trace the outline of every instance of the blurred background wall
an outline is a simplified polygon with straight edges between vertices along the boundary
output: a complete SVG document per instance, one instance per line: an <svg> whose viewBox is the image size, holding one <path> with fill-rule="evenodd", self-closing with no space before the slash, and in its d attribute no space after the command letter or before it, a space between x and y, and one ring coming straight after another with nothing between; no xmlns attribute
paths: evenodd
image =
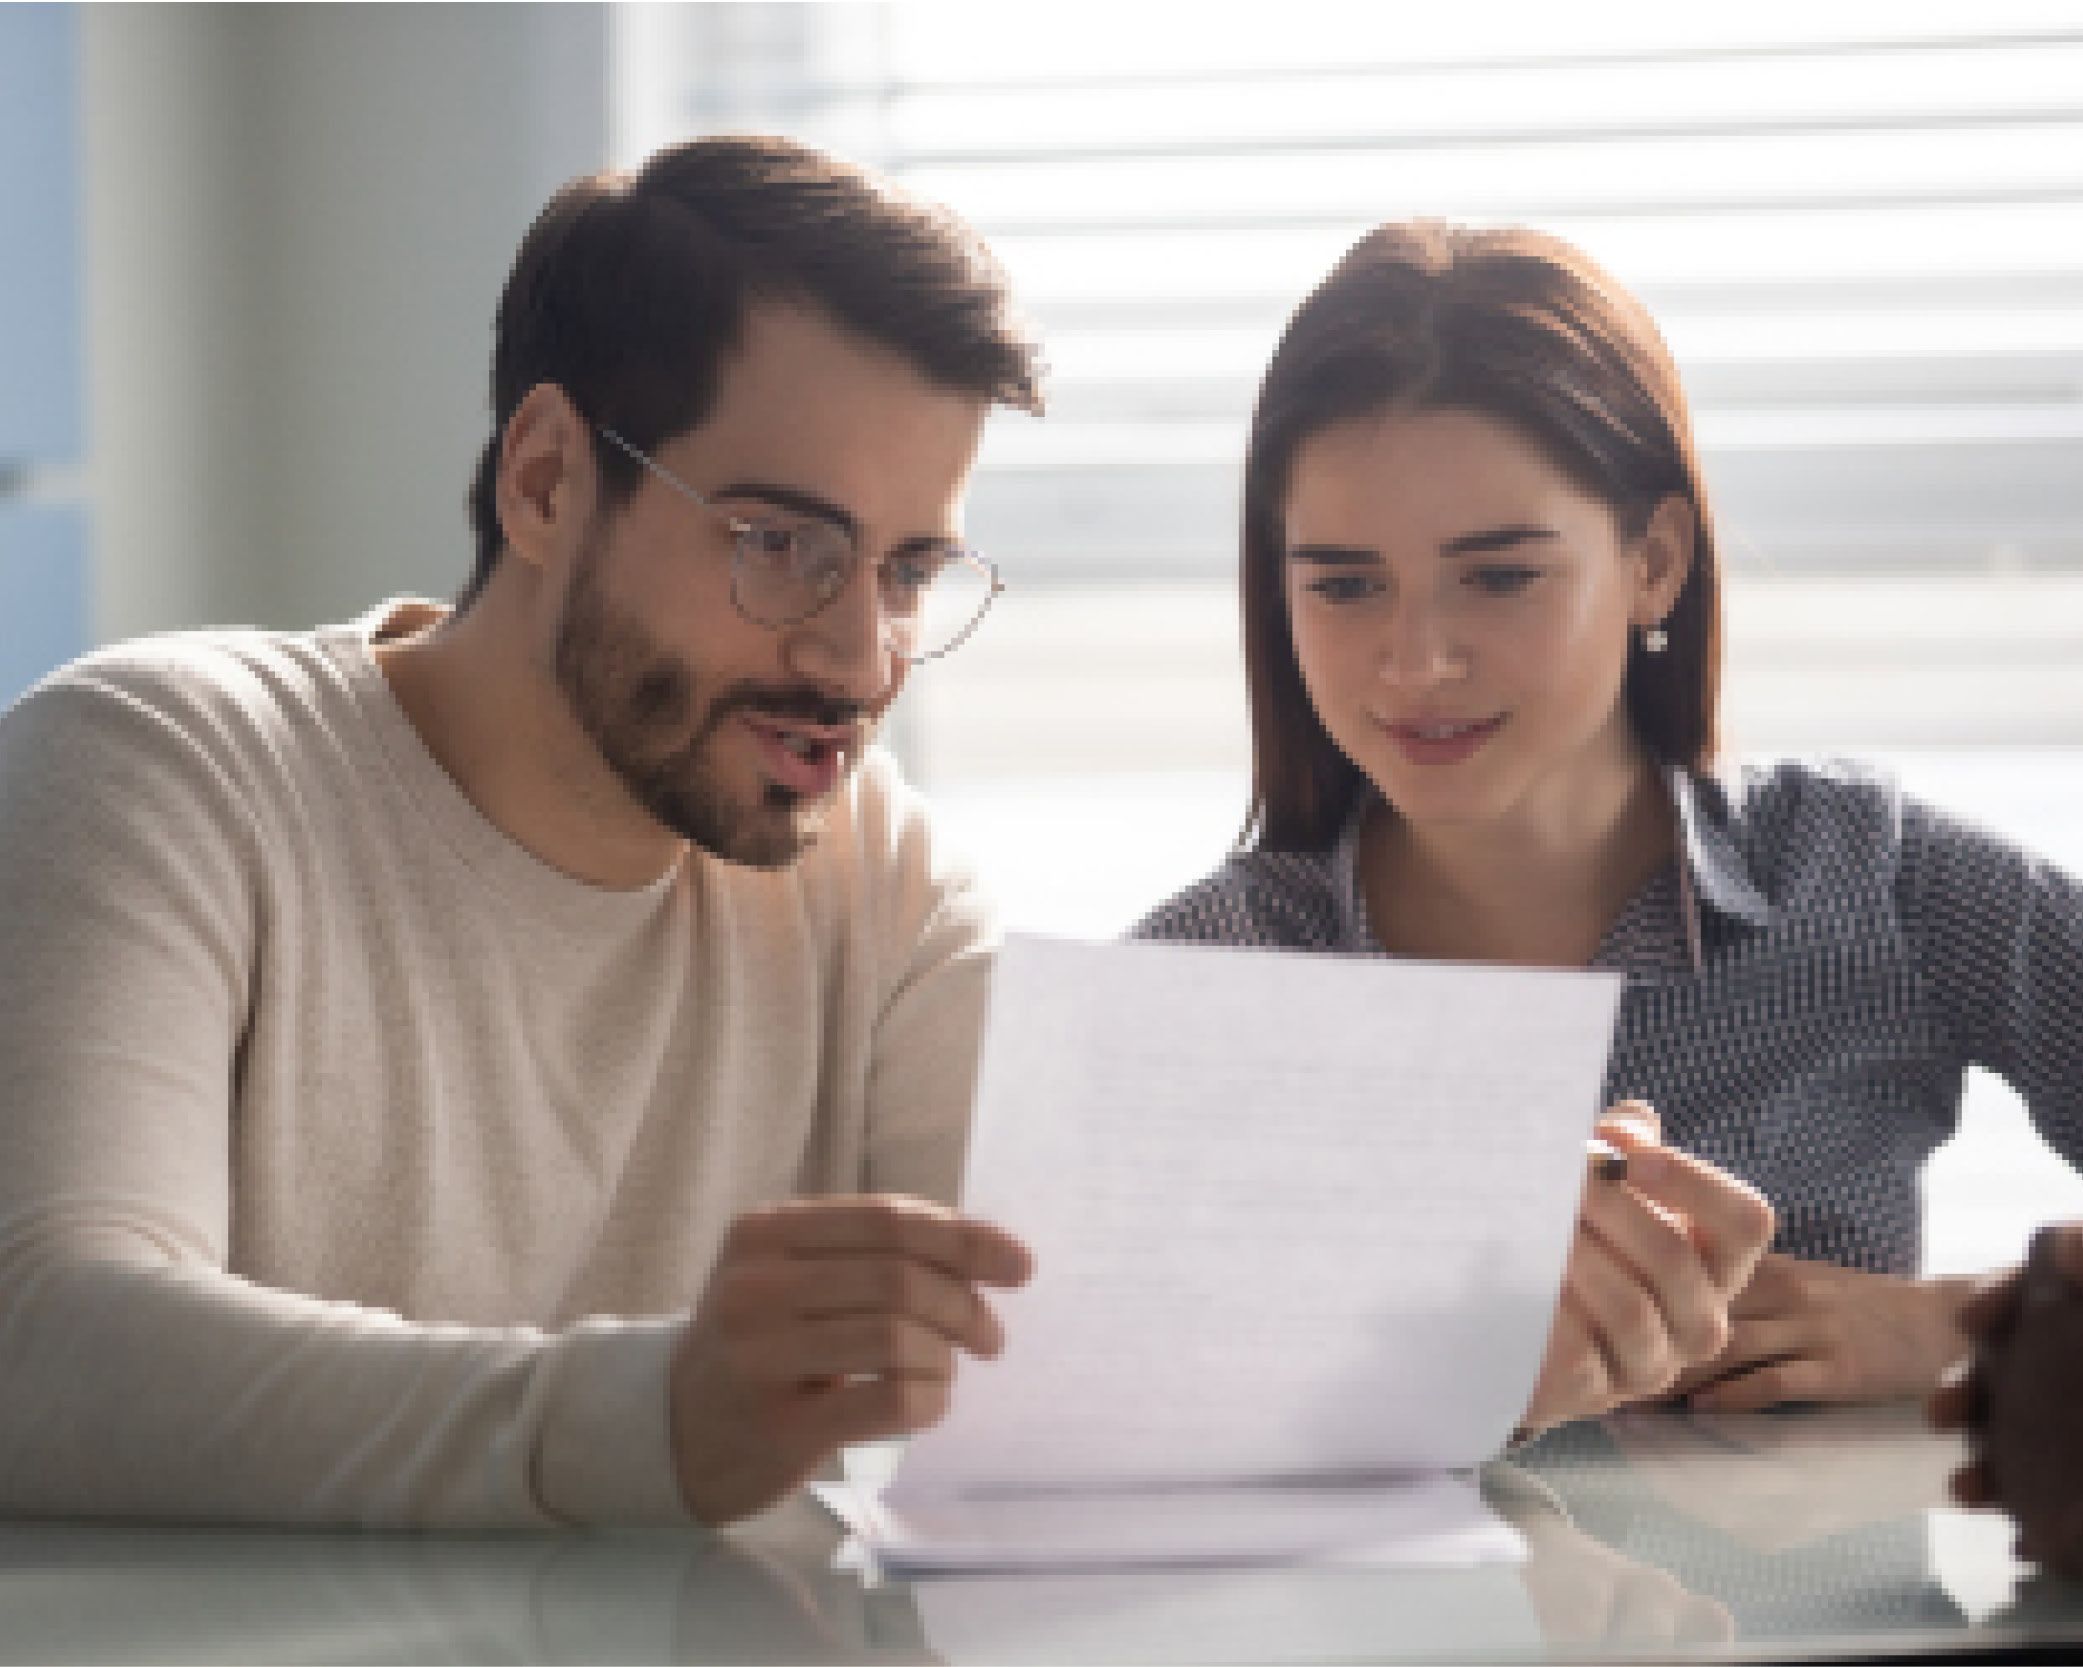
<svg viewBox="0 0 2083 1667"><path fill-rule="evenodd" d="M1409 212L1544 224L1584 243L1657 311L1691 387L1730 566L1730 727L1737 749L1881 752L1919 788L2083 868L2083 20L2069 0L1823 4L1207 8L1018 4L746 4L699 5L0 5L0 702L90 642L203 623L311 624L403 591L449 594L469 565L462 495L484 436L491 310L519 236L559 181L705 129L778 129L831 145L961 209L998 248L1051 348L1053 415L993 423L973 496L970 528L1012 587L977 639L906 694L893 737L992 876L1018 926L1105 934L1218 858L1237 827L1247 762L1230 571L1238 460L1255 377L1291 306L1367 224ZM1970 1139L1944 1158L1938 1263L1986 1260L2083 1193L1986 1080L1970 1101Z"/></svg>
<svg viewBox="0 0 2083 1667"><path fill-rule="evenodd" d="M592 6L94 6L66 10L78 33L95 629L102 638L210 621L292 624L342 617L393 591L449 592L465 570L461 494L484 434L491 309L515 245L549 191L607 156L607 11Z"/></svg>

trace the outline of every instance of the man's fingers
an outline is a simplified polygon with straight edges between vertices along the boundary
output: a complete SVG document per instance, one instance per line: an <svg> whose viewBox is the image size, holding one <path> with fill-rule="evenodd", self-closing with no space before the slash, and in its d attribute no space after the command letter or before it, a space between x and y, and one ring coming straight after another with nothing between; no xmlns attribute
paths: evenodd
<svg viewBox="0 0 2083 1667"><path fill-rule="evenodd" d="M813 1267L798 1270L791 1304L793 1312L807 1319L858 1314L900 1315L922 1322L975 1355L994 1357L1003 1346L1003 1330L990 1308L968 1283L953 1277L937 1266L902 1256L868 1254L851 1257L819 1257Z"/></svg>
<svg viewBox="0 0 2083 1667"><path fill-rule="evenodd" d="M871 1254L903 1256L936 1266L958 1279L997 1286L1017 1286L1031 1275L1032 1256L1018 1239L998 1227L923 1200L897 1196L799 1199L746 1214L733 1227L729 1248L738 1252L805 1256Z"/></svg>
<svg viewBox="0 0 2083 1667"><path fill-rule="evenodd" d="M785 1417L786 1436L795 1449L821 1457L848 1445L914 1434L944 1418L949 1402L949 1385L946 1379L908 1376L848 1380L802 1398L790 1407Z"/></svg>
<svg viewBox="0 0 2083 1667"><path fill-rule="evenodd" d="M1657 1146L1630 1152L1627 1186L1653 1202L1677 1212L1689 1221L1710 1276L1726 1292L1742 1289L1770 1242L1777 1222L1771 1206L1758 1191L1702 1159L1672 1148Z"/></svg>
<svg viewBox="0 0 2083 1667"><path fill-rule="evenodd" d="M953 1350L945 1336L913 1320L885 1314L847 1314L803 1321L791 1327L741 1340L732 1347L731 1359L743 1381L771 1389L836 1382L862 1377L896 1375L948 1380L955 1370Z"/></svg>
<svg viewBox="0 0 2083 1667"><path fill-rule="evenodd" d="M1587 1186L1581 1223L1633 1272L1660 1309L1665 1328L1682 1362L1700 1360L1716 1354L1727 1340L1726 1297L1711 1277L1693 1241L1680 1225L1626 1186L1595 1182Z"/></svg>

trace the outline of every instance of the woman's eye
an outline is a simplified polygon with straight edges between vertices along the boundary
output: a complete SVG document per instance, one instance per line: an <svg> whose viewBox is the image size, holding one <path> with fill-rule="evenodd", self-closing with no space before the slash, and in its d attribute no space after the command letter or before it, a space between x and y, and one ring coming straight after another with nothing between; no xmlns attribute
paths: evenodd
<svg viewBox="0 0 2083 1667"><path fill-rule="evenodd" d="M1467 582L1485 593L1499 595L1510 594L1522 590L1540 575L1538 570L1525 567L1497 566L1481 566L1473 569L1466 576Z"/></svg>
<svg viewBox="0 0 2083 1667"><path fill-rule="evenodd" d="M1306 586L1307 590L1333 604L1355 603L1379 595L1383 588L1381 580L1366 575L1348 574L1334 574L1312 580Z"/></svg>

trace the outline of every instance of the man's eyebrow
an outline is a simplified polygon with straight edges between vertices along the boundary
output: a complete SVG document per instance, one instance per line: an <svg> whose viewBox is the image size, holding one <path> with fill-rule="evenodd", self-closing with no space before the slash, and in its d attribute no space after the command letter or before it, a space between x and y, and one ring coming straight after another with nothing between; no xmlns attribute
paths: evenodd
<svg viewBox="0 0 2083 1667"><path fill-rule="evenodd" d="M743 481L729 484L713 494L713 500L720 504L750 500L831 524L858 547L860 536L858 519L847 509L817 494L800 489L765 482ZM960 545L963 540L952 534L916 534L900 540L895 549L905 552L940 549Z"/></svg>
<svg viewBox="0 0 2083 1667"><path fill-rule="evenodd" d="M828 522L853 541L858 541L859 525L852 513L841 506L812 492L767 482L739 481L720 488L711 496L719 503L751 500L809 518Z"/></svg>
<svg viewBox="0 0 2083 1667"><path fill-rule="evenodd" d="M1440 545L1440 553L1447 556L1486 553L1512 548L1527 542L1557 540L1560 535L1555 529L1531 524L1511 524L1463 534Z"/></svg>

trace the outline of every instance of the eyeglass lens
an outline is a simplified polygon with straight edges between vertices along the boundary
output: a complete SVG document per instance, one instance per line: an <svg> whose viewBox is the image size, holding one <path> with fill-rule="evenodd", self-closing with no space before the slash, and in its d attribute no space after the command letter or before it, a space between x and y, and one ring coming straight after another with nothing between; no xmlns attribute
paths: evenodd
<svg viewBox="0 0 2083 1667"><path fill-rule="evenodd" d="M802 622L830 604L845 587L858 560L854 547L839 530L819 522L792 524L747 519L738 535L734 598L739 609L756 623L777 628ZM963 549L898 551L875 565L880 606L895 650L911 659L933 658L957 645L974 627L994 596L996 582L987 562Z"/></svg>

